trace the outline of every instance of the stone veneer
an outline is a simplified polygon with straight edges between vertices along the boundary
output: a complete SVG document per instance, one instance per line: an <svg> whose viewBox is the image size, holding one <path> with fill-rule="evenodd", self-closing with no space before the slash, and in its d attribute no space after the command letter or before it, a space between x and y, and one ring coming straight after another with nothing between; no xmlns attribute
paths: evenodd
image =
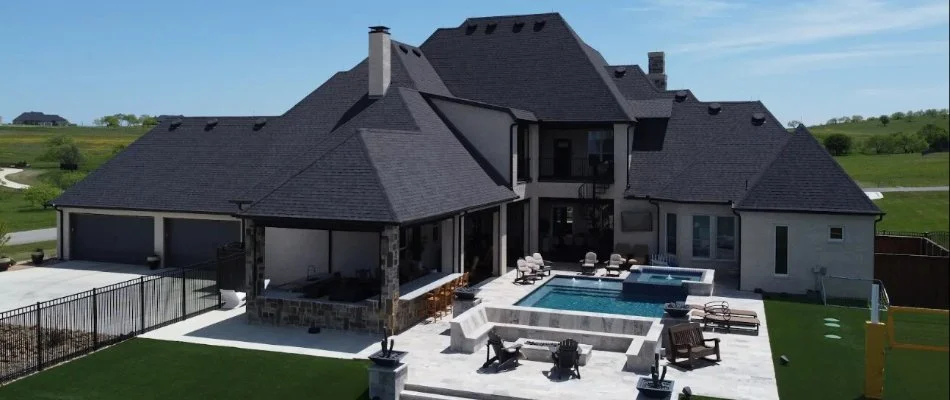
<svg viewBox="0 0 950 400"><path fill-rule="evenodd" d="M248 302L263 293L265 272L264 259L265 230L263 226L258 226L251 220L246 220L244 236L246 245L245 260L245 267L247 290L247 296Z"/></svg>
<svg viewBox="0 0 950 400"><path fill-rule="evenodd" d="M249 323L258 324L286 325L308 327L314 325L321 328L372 333L382 333L379 321L379 311L376 300L366 300L356 303L346 303L325 301L310 299L282 299L259 296L247 303L247 314Z"/></svg>
<svg viewBox="0 0 950 400"><path fill-rule="evenodd" d="M380 265L382 269L382 282L381 295L383 302L380 308L383 315L381 319L384 326L380 329L386 329L389 334L395 334L400 324L398 317L400 307L398 299L400 295L399 288L400 284L399 279L399 225L388 225L382 231L380 237Z"/></svg>

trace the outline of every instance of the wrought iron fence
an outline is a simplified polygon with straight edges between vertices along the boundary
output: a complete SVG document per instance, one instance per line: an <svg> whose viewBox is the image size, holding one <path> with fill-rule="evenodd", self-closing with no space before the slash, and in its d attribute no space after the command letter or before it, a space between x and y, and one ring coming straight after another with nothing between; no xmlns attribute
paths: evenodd
<svg viewBox="0 0 950 400"><path fill-rule="evenodd" d="M877 233L878 235L893 236L918 237L925 238L933 242L946 250L950 249L950 232L946 231L920 232L914 232L892 231L882 230Z"/></svg>
<svg viewBox="0 0 950 400"><path fill-rule="evenodd" d="M0 384L42 370L46 367L69 360L149 331L199 314L217 308L220 304L220 295L217 284L218 264L224 260L220 258L178 269L114 284L0 313ZM243 253L226 256L243 258Z"/></svg>

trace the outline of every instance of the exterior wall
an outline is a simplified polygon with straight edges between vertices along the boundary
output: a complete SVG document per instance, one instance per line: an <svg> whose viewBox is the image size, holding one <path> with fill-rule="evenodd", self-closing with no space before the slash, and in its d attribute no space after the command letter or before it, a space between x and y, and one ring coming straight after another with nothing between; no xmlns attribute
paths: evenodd
<svg viewBox="0 0 950 400"><path fill-rule="evenodd" d="M741 222L733 213L730 205L718 204L688 204L661 202L659 218L660 242L656 247L651 247L651 252L659 252L669 254L666 247L666 236L667 232L666 217L668 213L676 214L677 222L676 237L677 251L674 255L682 267L714 269L718 272L725 272L734 273L738 267L737 258L742 246L738 236L738 232L735 232L736 238L734 242L736 256L731 259L694 257L692 252L693 234L693 216L699 215L712 217L710 223L715 224L715 217L734 217L737 228ZM710 239L715 241L715 236Z"/></svg>
<svg viewBox="0 0 950 400"><path fill-rule="evenodd" d="M304 299L278 299L261 297L248 301L246 312L248 323L306 327L315 326L319 328L372 333L381 333L379 321L379 312L376 300L369 300L359 303L344 303Z"/></svg>
<svg viewBox="0 0 950 400"><path fill-rule="evenodd" d="M557 139L571 139L572 157L577 158L586 158L588 154L588 138L587 133L593 129L587 128L581 128L579 129L546 129L540 136L539 151L541 159L552 158L554 155L554 144Z"/></svg>
<svg viewBox="0 0 950 400"><path fill-rule="evenodd" d="M790 213L742 212L741 247L741 290L761 289L772 292L800 293L817 289L817 280L813 268L826 267L828 275L872 279L874 270L874 216ZM788 226L788 276L774 275L775 226ZM840 242L828 242L828 231L830 226L844 226L844 240Z"/></svg>
<svg viewBox="0 0 950 400"><path fill-rule="evenodd" d="M615 245L621 243L632 246L635 245L648 245L650 253L656 252L656 211L655 206L644 200L623 199L615 201L614 212L614 241ZM650 212L653 216L654 220L653 225L654 230L650 231L623 232L621 224L621 213L625 211Z"/></svg>
<svg viewBox="0 0 950 400"><path fill-rule="evenodd" d="M489 109L437 99L433 99L433 102L461 133L509 184L513 181L512 168L512 160L517 148L512 145L512 125L515 121L507 112Z"/></svg>
<svg viewBox="0 0 950 400"><path fill-rule="evenodd" d="M354 276L357 270L364 269L369 269L371 274L375 274L379 264L379 232L372 232L333 231L332 273L340 272L344 276ZM304 251L313 251L308 249L300 249Z"/></svg>
<svg viewBox="0 0 950 400"><path fill-rule="evenodd" d="M324 273L329 272L328 248L329 232L324 230L310 230L266 227L264 232L268 239L264 251L264 261L267 266L267 278L271 280L271 285L277 285L305 278L308 272L309 266L313 265L316 273Z"/></svg>
<svg viewBox="0 0 950 400"><path fill-rule="evenodd" d="M59 241L60 259L70 260L70 231L69 222L71 213L112 215L127 216L149 216L154 218L154 253L161 256L163 267L165 262L164 227L164 218L203 219L209 220L240 221L239 219L226 215L187 213L159 212L124 210L102 209L69 208L63 207L62 216L57 218L58 230L57 237Z"/></svg>

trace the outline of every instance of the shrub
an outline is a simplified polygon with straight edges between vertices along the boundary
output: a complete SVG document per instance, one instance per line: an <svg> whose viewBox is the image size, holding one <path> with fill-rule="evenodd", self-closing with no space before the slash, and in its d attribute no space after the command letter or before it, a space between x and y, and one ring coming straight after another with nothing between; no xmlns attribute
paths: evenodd
<svg viewBox="0 0 950 400"><path fill-rule="evenodd" d="M48 207L48 203L60 195L63 192L59 188L48 184L43 183L34 185L24 191L24 199L34 206L44 208Z"/></svg>
<svg viewBox="0 0 950 400"><path fill-rule="evenodd" d="M863 143L862 149L865 154L892 154L895 150L895 146L893 138L891 135L874 135L866 138Z"/></svg>
<svg viewBox="0 0 950 400"><path fill-rule="evenodd" d="M63 135L50 138L47 143L47 150L40 158L46 161L56 161L62 164L78 164L84 159L78 147L70 137Z"/></svg>
<svg viewBox="0 0 950 400"><path fill-rule="evenodd" d="M72 171L64 173L55 179L56 186L63 190L65 190L82 180L86 177L86 173L77 171Z"/></svg>
<svg viewBox="0 0 950 400"><path fill-rule="evenodd" d="M950 150L950 136L948 136L948 131L933 124L927 124L920 129L917 133L918 136L926 142L929 149L936 151L945 151Z"/></svg>
<svg viewBox="0 0 950 400"><path fill-rule="evenodd" d="M852 139L850 136L842 134L832 134L823 139L823 143L828 152L835 156L847 155L851 150L852 144Z"/></svg>
<svg viewBox="0 0 950 400"><path fill-rule="evenodd" d="M882 115L880 116L879 117L879 121L880 121L882 125L887 126L890 121L890 116L886 115Z"/></svg>
<svg viewBox="0 0 950 400"><path fill-rule="evenodd" d="M909 134L901 132L890 134L894 143L895 152L902 153L913 153L920 152L927 148L927 144L919 135L913 134Z"/></svg>

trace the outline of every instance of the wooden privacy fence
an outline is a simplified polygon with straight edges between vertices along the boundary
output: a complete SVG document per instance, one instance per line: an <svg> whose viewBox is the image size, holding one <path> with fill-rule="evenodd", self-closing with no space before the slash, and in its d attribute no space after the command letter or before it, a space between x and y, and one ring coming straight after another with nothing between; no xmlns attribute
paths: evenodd
<svg viewBox="0 0 950 400"><path fill-rule="evenodd" d="M896 306L950 309L950 252L924 235L905 236L879 234L875 237L874 278L882 281L887 289L891 304Z"/></svg>

